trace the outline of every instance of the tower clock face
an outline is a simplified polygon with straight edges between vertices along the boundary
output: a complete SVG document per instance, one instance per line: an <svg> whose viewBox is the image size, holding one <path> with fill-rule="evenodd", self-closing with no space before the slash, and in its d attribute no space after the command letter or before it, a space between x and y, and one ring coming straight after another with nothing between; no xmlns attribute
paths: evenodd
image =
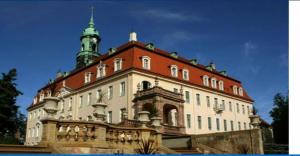
<svg viewBox="0 0 300 156"><path fill-rule="evenodd" d="M92 38L92 42L95 43L97 43L97 39L96 38Z"/></svg>

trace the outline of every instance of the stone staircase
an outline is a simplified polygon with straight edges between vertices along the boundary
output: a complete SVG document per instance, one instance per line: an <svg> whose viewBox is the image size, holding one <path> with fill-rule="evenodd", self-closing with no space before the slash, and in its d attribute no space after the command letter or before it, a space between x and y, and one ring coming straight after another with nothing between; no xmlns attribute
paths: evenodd
<svg viewBox="0 0 300 156"><path fill-rule="evenodd" d="M4 154L4 153L8 154L9 153L14 154L23 153L40 154L50 154L52 153L51 150L50 151L47 147L41 146L33 146L17 145L12 145L4 144L0 144L0 154Z"/></svg>
<svg viewBox="0 0 300 156"><path fill-rule="evenodd" d="M289 153L289 149L288 145L279 144L265 143L264 146L264 153L267 154L287 154Z"/></svg>
<svg viewBox="0 0 300 156"><path fill-rule="evenodd" d="M203 153L194 148L190 148L183 147L179 148L170 148L173 150L177 152L177 153L184 154L203 154Z"/></svg>

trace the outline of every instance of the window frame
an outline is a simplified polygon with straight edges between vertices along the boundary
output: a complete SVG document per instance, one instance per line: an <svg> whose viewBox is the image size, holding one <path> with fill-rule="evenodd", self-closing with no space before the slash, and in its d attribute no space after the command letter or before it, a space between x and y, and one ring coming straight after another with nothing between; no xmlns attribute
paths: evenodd
<svg viewBox="0 0 300 156"><path fill-rule="evenodd" d="M148 56L142 56L142 65L143 69L150 70L151 70L151 58ZM147 66L146 68L145 63L146 59L148 62L147 61Z"/></svg>
<svg viewBox="0 0 300 156"><path fill-rule="evenodd" d="M178 77L178 69L177 65L171 65L170 70L172 78L173 77ZM175 69L175 73L173 73L173 69Z"/></svg>
<svg viewBox="0 0 300 156"><path fill-rule="evenodd" d="M114 63L114 72L116 72L122 70L123 59L121 58L115 58Z"/></svg>
<svg viewBox="0 0 300 156"><path fill-rule="evenodd" d="M188 81L189 81L189 70L187 69L183 69L182 72L182 79Z"/></svg>

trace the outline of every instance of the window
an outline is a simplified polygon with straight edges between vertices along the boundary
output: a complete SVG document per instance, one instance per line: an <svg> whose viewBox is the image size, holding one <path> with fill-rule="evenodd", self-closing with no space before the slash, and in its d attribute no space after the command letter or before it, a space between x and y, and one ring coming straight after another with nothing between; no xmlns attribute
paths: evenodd
<svg viewBox="0 0 300 156"><path fill-rule="evenodd" d="M187 114L187 128L191 128L191 115L189 114Z"/></svg>
<svg viewBox="0 0 300 156"><path fill-rule="evenodd" d="M239 104L237 102L236 107L237 110L236 110L238 114L240 112L239 108Z"/></svg>
<svg viewBox="0 0 300 156"><path fill-rule="evenodd" d="M142 86L143 88L141 89L145 90L151 88L151 83L147 81L142 81Z"/></svg>
<svg viewBox="0 0 300 156"><path fill-rule="evenodd" d="M227 122L228 121L224 120L224 131L227 131Z"/></svg>
<svg viewBox="0 0 300 156"><path fill-rule="evenodd" d="M242 123L238 122L238 129L241 130L241 124Z"/></svg>
<svg viewBox="0 0 300 156"><path fill-rule="evenodd" d="M186 103L190 103L190 96L189 91L185 91L185 101Z"/></svg>
<svg viewBox="0 0 300 156"><path fill-rule="evenodd" d="M107 121L108 123L112 123L112 111L108 111L108 116Z"/></svg>
<svg viewBox="0 0 300 156"><path fill-rule="evenodd" d="M113 98L113 86L109 86L108 91L108 98L109 100Z"/></svg>
<svg viewBox="0 0 300 156"><path fill-rule="evenodd" d="M72 97L70 97L69 102L69 106L68 107L70 112L72 109L72 105L73 101Z"/></svg>
<svg viewBox="0 0 300 156"><path fill-rule="evenodd" d="M173 89L175 93L178 93L178 89L176 88Z"/></svg>
<svg viewBox="0 0 300 156"><path fill-rule="evenodd" d="M223 90L222 91L224 90L224 85L223 81L219 81L219 90Z"/></svg>
<svg viewBox="0 0 300 156"><path fill-rule="evenodd" d="M244 130L246 130L247 129L246 124L244 121Z"/></svg>
<svg viewBox="0 0 300 156"><path fill-rule="evenodd" d="M225 100L222 100L222 106L220 106L224 109L222 110L225 110Z"/></svg>
<svg viewBox="0 0 300 156"><path fill-rule="evenodd" d="M220 129L220 123L218 118L216 118L216 121L217 131L221 130Z"/></svg>
<svg viewBox="0 0 300 156"><path fill-rule="evenodd" d="M245 114L245 107L246 106L242 105L242 113Z"/></svg>
<svg viewBox="0 0 300 156"><path fill-rule="evenodd" d="M209 86L209 77L206 75L204 75L203 78L203 82L204 86Z"/></svg>
<svg viewBox="0 0 300 156"><path fill-rule="evenodd" d="M242 96L243 96L243 90L240 86L239 91L239 95Z"/></svg>
<svg viewBox="0 0 300 156"><path fill-rule="evenodd" d="M200 94L196 94L196 99L197 105L200 105Z"/></svg>
<svg viewBox="0 0 300 156"><path fill-rule="evenodd" d="M91 103L91 101L92 93L88 93L87 104L90 105Z"/></svg>
<svg viewBox="0 0 300 156"><path fill-rule="evenodd" d="M202 123L201 119L202 121L201 116L199 116L197 117L198 121L198 129L201 129L202 127Z"/></svg>
<svg viewBox="0 0 300 156"><path fill-rule="evenodd" d="M143 56L142 59L142 64L144 69L150 70L150 64L151 58L147 56Z"/></svg>
<svg viewBox="0 0 300 156"><path fill-rule="evenodd" d="M41 93L39 98L39 102L42 102L44 99L44 93Z"/></svg>
<svg viewBox="0 0 300 156"><path fill-rule="evenodd" d="M63 99L61 102L61 112L64 112L64 105L65 103Z"/></svg>
<svg viewBox="0 0 300 156"><path fill-rule="evenodd" d="M124 96L125 94L125 82L121 82L120 85L120 96Z"/></svg>
<svg viewBox="0 0 300 156"><path fill-rule="evenodd" d="M207 107L210 107L210 97L208 96L206 96L207 102Z"/></svg>
<svg viewBox="0 0 300 156"><path fill-rule="evenodd" d="M183 72L183 79L185 80L189 80L189 71L186 69L184 69Z"/></svg>
<svg viewBox="0 0 300 156"><path fill-rule="evenodd" d="M211 84L212 88L217 88L216 78L212 78L211 80Z"/></svg>
<svg viewBox="0 0 300 156"><path fill-rule="evenodd" d="M83 103L83 96L80 96L79 101L79 107L82 107Z"/></svg>
<svg viewBox="0 0 300 156"><path fill-rule="evenodd" d="M120 122L122 122L125 117L124 115L125 115L126 108L122 108L121 110L120 108Z"/></svg>
<svg viewBox="0 0 300 156"><path fill-rule="evenodd" d="M100 96L102 96L102 90L100 89L98 90L97 91L96 97L97 101L98 102L102 102L103 99L100 99Z"/></svg>
<svg viewBox="0 0 300 156"><path fill-rule="evenodd" d="M231 113L232 111L232 104L229 100L229 109Z"/></svg>
<svg viewBox="0 0 300 156"><path fill-rule="evenodd" d="M114 70L115 72L121 70L122 68L122 59L120 58L116 58L114 62Z"/></svg>
<svg viewBox="0 0 300 156"><path fill-rule="evenodd" d="M233 87L233 92L236 96L237 94L237 86L235 84Z"/></svg>
<svg viewBox="0 0 300 156"><path fill-rule="evenodd" d="M234 124L232 120L230 121L231 127L231 131L234 131Z"/></svg>
<svg viewBox="0 0 300 156"><path fill-rule="evenodd" d="M91 72L86 72L85 75L84 83L90 83L91 79Z"/></svg>
<svg viewBox="0 0 300 156"><path fill-rule="evenodd" d="M171 65L171 76L176 77L178 77L178 69L176 65Z"/></svg>
<svg viewBox="0 0 300 156"><path fill-rule="evenodd" d="M250 110L248 105L247 108L247 114L250 114Z"/></svg>
<svg viewBox="0 0 300 156"><path fill-rule="evenodd" d="M103 65L101 61L100 63L97 67L97 76L95 77L100 78L101 78L105 76L106 74L106 66L104 63Z"/></svg>
<svg viewBox="0 0 300 156"><path fill-rule="evenodd" d="M218 108L218 99L216 98L214 98L214 108Z"/></svg>
<svg viewBox="0 0 300 156"><path fill-rule="evenodd" d="M208 129L211 130L212 130L211 119L211 117L208 117Z"/></svg>

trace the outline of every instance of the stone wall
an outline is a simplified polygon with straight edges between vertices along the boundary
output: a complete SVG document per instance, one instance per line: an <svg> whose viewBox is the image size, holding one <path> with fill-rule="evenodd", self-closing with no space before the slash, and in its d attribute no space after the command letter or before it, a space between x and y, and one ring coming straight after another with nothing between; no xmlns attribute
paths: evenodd
<svg viewBox="0 0 300 156"><path fill-rule="evenodd" d="M263 147L262 134L260 129L254 129L252 130L246 130L240 131L226 132L209 134L197 135L193 135L191 136L192 142L191 140L192 144L193 147L197 147L199 145L205 145L216 149L224 152L225 153L236 153L243 154L250 153L259 154L263 154Z"/></svg>

